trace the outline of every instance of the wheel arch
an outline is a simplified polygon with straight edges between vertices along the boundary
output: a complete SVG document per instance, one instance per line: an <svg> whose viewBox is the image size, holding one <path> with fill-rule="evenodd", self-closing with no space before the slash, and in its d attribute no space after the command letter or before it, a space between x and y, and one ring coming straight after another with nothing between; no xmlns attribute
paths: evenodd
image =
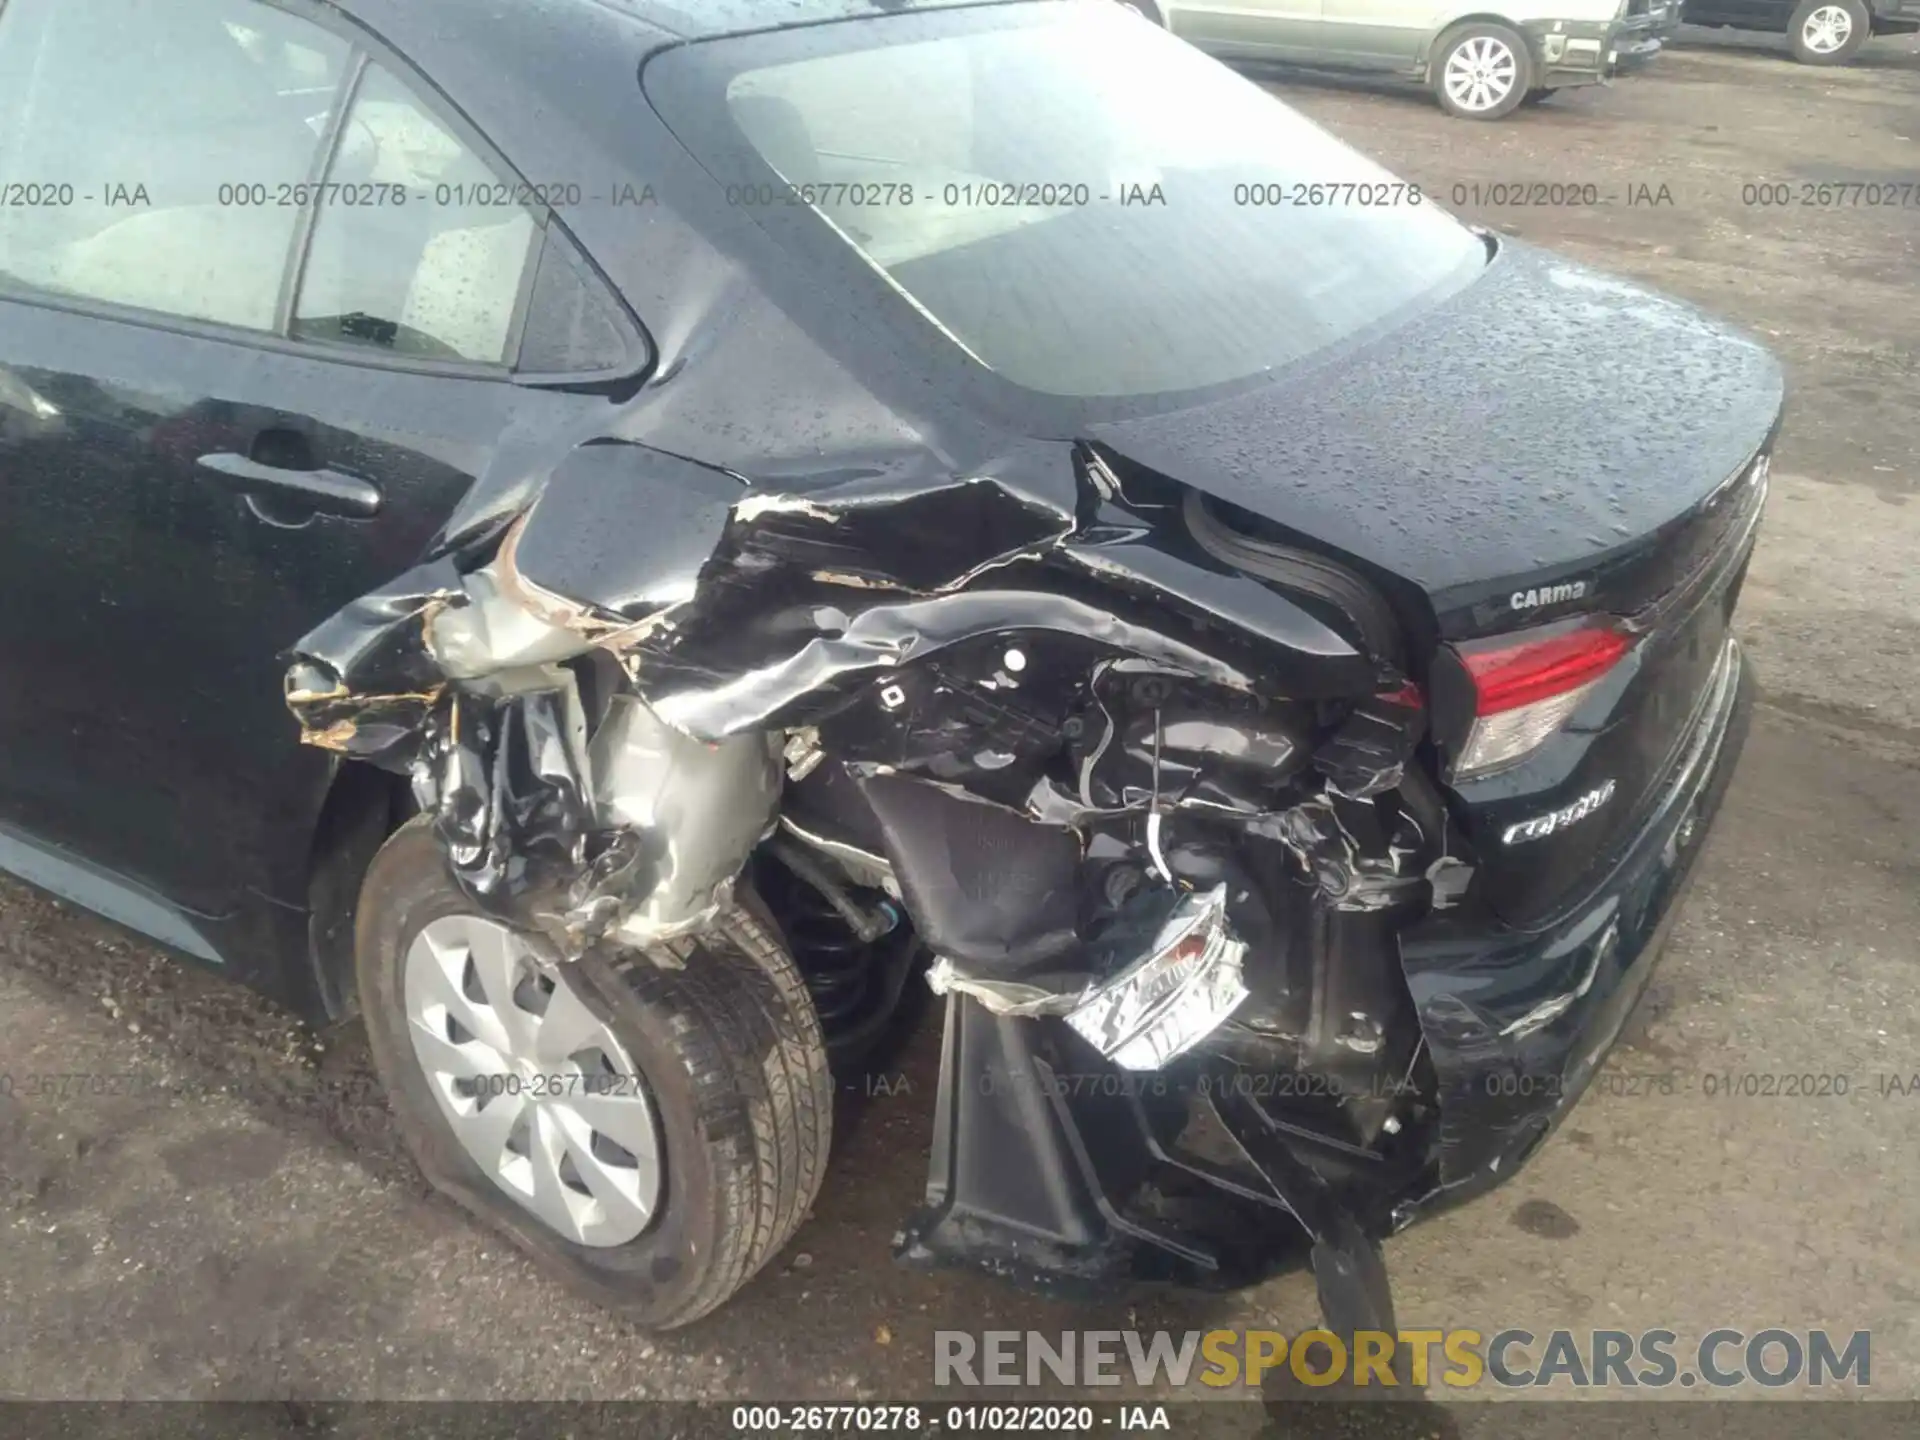
<svg viewBox="0 0 1920 1440"><path fill-rule="evenodd" d="M354 965L354 927L361 883L376 852L416 808L405 779L365 762L343 759L336 767L315 820L308 847L307 876L308 918L308 962L323 1021L335 1022L357 1014L358 1002Z"/></svg>
<svg viewBox="0 0 1920 1440"><path fill-rule="evenodd" d="M1430 79L1430 68L1434 55L1440 51L1446 41L1463 29L1478 24L1498 25L1517 35L1528 50L1529 57L1533 59L1532 43L1521 24L1513 19L1497 12L1485 11L1471 13L1454 18L1438 28L1429 36L1416 60L1418 76L1423 82Z"/></svg>
<svg viewBox="0 0 1920 1440"><path fill-rule="evenodd" d="M1871 0L1792 0L1785 28L1790 50L1797 62L1817 66L1835 66L1850 65L1869 41L1877 34L1877 17ZM1838 49L1830 51L1814 51L1802 43L1805 23L1814 12L1830 4L1847 11L1852 28L1847 39Z"/></svg>

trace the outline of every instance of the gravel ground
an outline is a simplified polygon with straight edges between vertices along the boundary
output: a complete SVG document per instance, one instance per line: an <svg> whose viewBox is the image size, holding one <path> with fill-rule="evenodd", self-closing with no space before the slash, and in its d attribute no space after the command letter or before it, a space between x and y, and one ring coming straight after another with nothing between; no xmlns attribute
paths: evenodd
<svg viewBox="0 0 1920 1440"><path fill-rule="evenodd" d="M1501 1193L1401 1236L1387 1248L1403 1324L1442 1327L1757 1329L1772 1324L1873 1330L1875 1394L1920 1399L1919 1098L1892 1093L1883 1078L1920 1070L1912 996L1920 875L1908 838L1920 818L1920 607L1911 557L1920 551L1916 244L1920 211L1747 206L1742 187L1767 180L1920 181L1920 50L1905 40L1877 42L1854 69L1805 70L1758 42L1680 49L1612 90L1569 93L1503 126L1447 122L1423 96L1290 77L1273 82L1283 96L1442 199L1472 182L1592 183L1615 201L1589 207L1459 206L1471 217L1694 299L1762 333L1788 364L1792 399L1774 503L1740 616L1768 692L1752 743L1654 987L1600 1085L1540 1157ZM13 885L0 883L0 1073L119 1075L99 1092L0 1099L0 1395L40 1397L773 1398L890 1399L931 1394L933 1329L1258 1324L1295 1332L1313 1322L1312 1285L1296 1275L1233 1299L1084 1309L1036 1301L975 1277L911 1275L890 1265L886 1242L923 1185L937 1036L925 1024L873 1089L846 1092L827 1189L795 1243L729 1307L688 1330L650 1338L576 1301L427 1193L391 1133L357 1033L306 1033L266 1003ZM1811 1098L1707 1098L1700 1077L1726 1072L1843 1074L1849 1093ZM1422 1434L1484 1433L1455 1406L1422 1415ZM1680 1076L1677 1094L1646 1093L1636 1076ZM1672 203L1627 204L1628 196L1666 186Z"/></svg>

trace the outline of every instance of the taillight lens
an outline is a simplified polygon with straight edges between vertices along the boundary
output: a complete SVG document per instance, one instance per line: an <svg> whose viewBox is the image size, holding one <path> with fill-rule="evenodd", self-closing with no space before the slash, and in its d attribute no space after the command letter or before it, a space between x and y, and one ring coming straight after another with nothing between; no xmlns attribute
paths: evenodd
<svg viewBox="0 0 1920 1440"><path fill-rule="evenodd" d="M1517 763L1559 730L1597 683L1633 646L1629 636L1611 624L1599 623L1520 634L1459 647L1459 654L1475 690L1474 722L1454 771L1457 779L1481 776Z"/></svg>

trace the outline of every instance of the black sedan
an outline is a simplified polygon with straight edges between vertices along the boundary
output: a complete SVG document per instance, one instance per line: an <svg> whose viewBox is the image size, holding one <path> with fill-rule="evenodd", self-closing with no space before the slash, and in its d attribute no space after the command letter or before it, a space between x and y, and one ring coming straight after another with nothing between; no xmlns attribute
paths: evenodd
<svg viewBox="0 0 1920 1440"><path fill-rule="evenodd" d="M663 1327L718 1306L792 1237L822 1181L835 1070L853 1073L928 987L946 997L943 1077L926 1205L903 1224L899 1255L1061 1288L1245 1284L1305 1258L1336 1325L1394 1330L1380 1240L1513 1172L1582 1091L1639 994L1741 745L1750 680L1729 626L1762 510L1783 382L1761 347L1687 306L1463 224L1219 64L1111 5L587 0L475 10L468 0L7 0L0 32L0 867L271 993L316 1022L364 1022L401 1131L434 1184L594 1295Z"/></svg>

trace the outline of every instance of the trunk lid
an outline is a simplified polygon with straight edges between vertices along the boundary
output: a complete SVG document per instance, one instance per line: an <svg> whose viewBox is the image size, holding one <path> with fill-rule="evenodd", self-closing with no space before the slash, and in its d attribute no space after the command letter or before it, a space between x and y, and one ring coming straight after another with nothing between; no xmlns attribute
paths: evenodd
<svg viewBox="0 0 1920 1440"><path fill-rule="evenodd" d="M1127 458L1249 513L1282 535L1416 588L1442 639L1485 635L1594 606L1638 608L1667 584L1647 553L1751 459L1778 417L1782 372L1763 346L1691 307L1512 241L1503 241L1480 279L1425 314L1353 348L1323 353L1249 391L1189 409L1087 427L1087 436ZM1515 609L1514 595L1585 582L1581 595Z"/></svg>
<svg viewBox="0 0 1920 1440"><path fill-rule="evenodd" d="M1203 491L1213 521L1255 542L1309 548L1346 563L1388 595L1408 634L1416 674L1426 659L1441 777L1481 864L1481 893L1511 923L1533 924L1576 902L1656 801L1728 662L1729 629L1766 488L1766 457L1784 390L1778 365L1758 343L1687 306L1525 246L1505 241L1479 282L1399 329L1234 397L1183 411L1092 428L1089 436L1118 455ZM1467 781L1449 773L1472 721L1474 697L1457 649L1583 617L1619 617L1634 643L1553 736L1508 769Z"/></svg>

